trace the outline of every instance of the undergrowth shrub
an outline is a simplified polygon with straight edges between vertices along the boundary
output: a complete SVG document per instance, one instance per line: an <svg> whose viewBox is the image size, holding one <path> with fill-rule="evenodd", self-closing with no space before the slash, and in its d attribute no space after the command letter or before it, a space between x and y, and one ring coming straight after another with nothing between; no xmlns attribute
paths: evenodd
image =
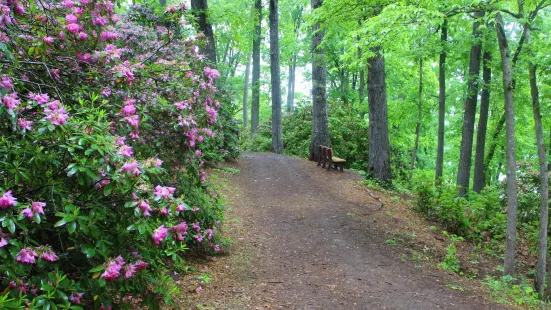
<svg viewBox="0 0 551 310"><path fill-rule="evenodd" d="M217 196L208 190L205 166L215 161L236 156L238 150L235 124L230 120L234 109L216 98L218 73L203 61L197 46L204 43L185 22L186 9L183 4L169 6L162 12L147 6L133 6L125 17L115 14L113 2L105 0L59 1L0 1L0 117L0 308L87 309L131 308L130 303L142 302L154 310L163 302L169 303L178 291L171 276L173 269L184 266L183 254L192 248L215 252L222 250L217 237L221 223L223 206Z"/></svg>

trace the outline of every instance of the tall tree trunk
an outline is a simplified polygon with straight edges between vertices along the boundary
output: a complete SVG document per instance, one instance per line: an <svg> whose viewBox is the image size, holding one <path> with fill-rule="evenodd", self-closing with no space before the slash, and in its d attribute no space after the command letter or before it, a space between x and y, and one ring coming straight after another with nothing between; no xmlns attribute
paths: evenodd
<svg viewBox="0 0 551 310"><path fill-rule="evenodd" d="M281 88L280 65L279 33L278 32L279 27L278 4L278 0L270 0L269 5L270 39L270 56L271 80L272 102L272 151L279 154L283 153L282 112Z"/></svg>
<svg viewBox="0 0 551 310"><path fill-rule="evenodd" d="M163 7L166 6L166 0L159 0L159 5ZM134 1L136 0L133 0L133 4L135 4Z"/></svg>
<svg viewBox="0 0 551 310"><path fill-rule="evenodd" d="M409 177L409 182L411 182L413 176L413 172L415 165L416 154L418 149L419 143L420 134L422 119L422 107L423 85L423 60L422 57L419 61L419 80L418 103L418 118L416 126L416 131L415 142L413 150L411 156L410 168Z"/></svg>
<svg viewBox="0 0 551 310"><path fill-rule="evenodd" d="M205 47L200 48L201 53L205 55L210 62L216 66L217 61L216 58L216 49L213 30L212 25L208 22L207 17L208 5L207 0L191 0L191 7L194 13L193 13L196 19L200 30L206 37L208 41Z"/></svg>
<svg viewBox="0 0 551 310"><path fill-rule="evenodd" d="M504 275L512 275L515 270L516 244L517 204L517 192L516 167L516 153L515 130L514 108L513 93L514 86L512 82L510 58L508 44L503 24L503 20L499 12L496 16L496 28L502 62L504 97L506 119L507 177L507 226L505 252L504 267Z"/></svg>
<svg viewBox="0 0 551 310"><path fill-rule="evenodd" d="M443 173L444 146L445 130L446 95L446 59L447 55L446 51L447 47L446 45L448 32L448 22L445 18L441 28L441 44L442 48L439 59L439 101L438 133L437 152L436 167L435 180L435 184L440 185Z"/></svg>
<svg viewBox="0 0 551 310"><path fill-rule="evenodd" d="M295 74L297 57L298 56L294 55L290 66L289 67L288 89L287 94L287 111L289 112L293 110L294 104L295 79Z"/></svg>
<svg viewBox="0 0 551 310"><path fill-rule="evenodd" d="M248 125L248 99L249 85L250 65L250 61L247 61L245 75L245 81L243 99L243 125L245 129Z"/></svg>
<svg viewBox="0 0 551 310"><path fill-rule="evenodd" d="M365 71L362 67L360 70L359 78L360 80L358 92L359 94L359 101L361 107L363 104L364 97L365 81Z"/></svg>
<svg viewBox="0 0 551 310"><path fill-rule="evenodd" d="M369 142L369 159L367 171L368 175L384 183L390 184L392 180L390 161L388 126L388 117L386 91L385 62L384 57L381 52L382 48L380 46L372 49L374 56L368 59L368 90L369 122L370 133Z"/></svg>
<svg viewBox="0 0 551 310"><path fill-rule="evenodd" d="M313 102L312 109L312 134L309 151L309 160L318 161L320 156L319 149L320 145L331 147L328 125L328 113L326 87L326 69L325 52L321 44L323 40L324 33L320 28L319 22L312 26L312 98ZM323 0L311 0L312 11L322 6Z"/></svg>
<svg viewBox="0 0 551 310"><path fill-rule="evenodd" d="M262 19L262 0L256 0L255 5L255 18L257 18L256 22L254 35L253 42L253 55L252 78L252 94L251 117L251 135L255 134L258 128L259 124L259 114L260 92L260 49L262 38L261 39L262 31L261 27Z"/></svg>
<svg viewBox="0 0 551 310"><path fill-rule="evenodd" d="M485 160L484 166L486 171L485 170L485 175L490 175L490 171L489 170L491 162L494 156L500 140L501 133L505 124L505 114L503 114L499 120L493 133L492 136L491 142ZM487 180L489 186L489 180Z"/></svg>
<svg viewBox="0 0 551 310"><path fill-rule="evenodd" d="M473 29L472 33L473 41L471 48L470 57L467 95L465 102L463 121L461 146L460 151L460 158L457 179L457 184L460 194L464 195L469 188L472 157L472 153L474 133L474 126L476 114L476 108L479 84L478 81L480 71L481 55L481 41L480 20L484 15L484 11L478 11L474 14L476 19L473 25Z"/></svg>
<svg viewBox="0 0 551 310"><path fill-rule="evenodd" d="M486 50L483 56L483 85L481 97L481 102L477 136L476 145L473 190L478 193L484 188L486 183L484 162L486 138L487 126L489 109L490 97L491 69L491 55L490 51Z"/></svg>
<svg viewBox="0 0 551 310"><path fill-rule="evenodd" d="M536 139L538 150L540 177L540 222L538 248L538 256L536 274L536 290L540 296L543 296L545 285L546 266L547 244L548 215L549 193L549 184L547 168L547 156L545 146L539 97L539 92L537 84L536 69L536 65L530 60L536 57L532 54L531 39L531 32L529 24L524 26L528 28L525 32L525 42L529 49L529 75L533 113L535 125ZM551 289L548 289L548 293L551 293Z"/></svg>

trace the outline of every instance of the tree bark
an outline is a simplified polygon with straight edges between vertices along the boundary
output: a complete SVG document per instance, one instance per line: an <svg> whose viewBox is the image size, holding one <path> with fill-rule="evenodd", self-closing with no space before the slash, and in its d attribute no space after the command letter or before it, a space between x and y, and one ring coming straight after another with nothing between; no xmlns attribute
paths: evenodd
<svg viewBox="0 0 551 310"><path fill-rule="evenodd" d="M413 150L411 156L410 168L409 177L409 182L412 182L413 172L415 165L416 154L418 149L419 144L420 134L422 119L423 114L422 113L422 107L423 85L423 61L422 57L419 61L419 80L418 103L418 118L416 126L415 142Z"/></svg>
<svg viewBox="0 0 551 310"><path fill-rule="evenodd" d="M370 133L369 142L369 160L367 170L368 176L376 179L384 183L391 184L392 180L390 161L388 125L388 117L386 91L385 62L384 57L381 52L381 46L373 48L372 52L375 56L371 57L368 61L368 90L369 122Z"/></svg>
<svg viewBox="0 0 551 310"><path fill-rule="evenodd" d="M269 5L270 39L270 60L271 78L272 112L272 151L279 154L283 153L282 112L280 64L279 32L278 31L279 27L278 4L278 0L270 0Z"/></svg>
<svg viewBox="0 0 551 310"><path fill-rule="evenodd" d="M529 24L524 26L528 28L525 32L525 42L529 49L529 76L533 113L538 151L540 179L540 220L538 248L538 256L536 272L536 283L535 281L536 290L540 296L543 296L545 285L546 266L547 244L548 215L549 193L549 184L547 168L547 156L545 146L539 97L539 90L537 85L536 66L531 60L535 57L531 52L531 32ZM551 287L548 291L548 295L551 295Z"/></svg>
<svg viewBox="0 0 551 310"><path fill-rule="evenodd" d="M511 65L508 44L504 29L502 16L499 12L496 16L496 28L502 63L504 98L506 120L507 176L507 226L505 252L504 267L504 275L512 275L515 270L516 246L517 203L516 157L515 127L514 110L513 90L514 88L511 73Z"/></svg>
<svg viewBox="0 0 551 310"><path fill-rule="evenodd" d="M446 95L446 63L447 51L446 53L447 46L446 46L448 31L448 22L445 18L441 28L441 42L442 48L439 59L439 100L438 98L439 106L438 129L437 156L436 163L435 184L440 186L443 173L444 146L445 132Z"/></svg>
<svg viewBox="0 0 551 310"><path fill-rule="evenodd" d="M479 86L478 78L479 78L481 58L481 38L480 23L479 19L484 16L484 11L478 11L474 14L476 19L473 25L473 29L472 33L473 41L471 47L469 69L467 96L465 102L463 119L462 136L460 151L460 158L457 179L457 184L460 194L464 196L469 188L472 159L472 153L474 133L474 126L476 114L477 99Z"/></svg>
<svg viewBox="0 0 551 310"><path fill-rule="evenodd" d="M216 66L217 61L216 58L216 49L213 30L212 25L208 22L207 17L208 5L207 0L191 0L191 6L194 15L197 20L198 25L200 30L206 37L208 41L205 47L200 47L200 52L205 55L212 64Z"/></svg>
<svg viewBox="0 0 551 310"><path fill-rule="evenodd" d="M287 112L291 112L293 110L294 106L295 81L295 75L297 56L295 55L294 54L291 65L289 67L288 89L287 96Z"/></svg>
<svg viewBox="0 0 551 310"><path fill-rule="evenodd" d="M491 54L487 49L483 55L483 84L481 98L481 102L479 119L477 135L475 157L475 162L473 186L473 190L478 193L485 187L486 181L484 162L486 138L488 118L489 111L490 95L491 71Z"/></svg>
<svg viewBox="0 0 551 310"><path fill-rule="evenodd" d="M243 99L243 125L245 129L248 125L248 99L249 85L250 65L250 61L247 61L245 75L245 81Z"/></svg>
<svg viewBox="0 0 551 310"><path fill-rule="evenodd" d="M167 6L166 5L166 0L159 0L159 5L163 7Z"/></svg>
<svg viewBox="0 0 551 310"><path fill-rule="evenodd" d="M492 138L488 152L486 156L484 165L485 169L485 174L486 176L490 175L490 164L495 154L495 152L498 146L499 138L505 124L505 114L503 114L499 120L493 133ZM487 184L489 185L491 180L487 180Z"/></svg>
<svg viewBox="0 0 551 310"><path fill-rule="evenodd" d="M254 35L253 42L253 55L252 78L252 94L251 117L251 135L255 134L258 128L259 124L259 114L260 92L260 47L262 39L261 37L262 33L261 25L262 21L262 0L256 0L255 5L256 22Z"/></svg>
<svg viewBox="0 0 551 310"><path fill-rule="evenodd" d="M319 22L312 26L312 98L313 102L312 109L312 134L309 151L309 160L318 161L320 156L319 149L320 145L331 147L328 125L328 119L326 85L326 67L325 52L321 45L324 34L320 27ZM312 11L322 6L323 0L311 0Z"/></svg>
<svg viewBox="0 0 551 310"><path fill-rule="evenodd" d="M359 92L359 101L361 107L363 104L364 97L365 81L365 73L364 69L360 69L359 80L360 80L359 85L358 94Z"/></svg>

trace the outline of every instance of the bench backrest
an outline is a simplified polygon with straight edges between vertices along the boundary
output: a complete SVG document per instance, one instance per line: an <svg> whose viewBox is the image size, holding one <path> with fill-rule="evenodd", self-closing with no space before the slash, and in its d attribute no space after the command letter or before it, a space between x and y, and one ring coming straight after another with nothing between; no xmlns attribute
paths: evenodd
<svg viewBox="0 0 551 310"><path fill-rule="evenodd" d="M320 155L322 160L328 162L326 161L331 161L333 156L333 152L332 149L325 146L320 145L319 147L320 149Z"/></svg>

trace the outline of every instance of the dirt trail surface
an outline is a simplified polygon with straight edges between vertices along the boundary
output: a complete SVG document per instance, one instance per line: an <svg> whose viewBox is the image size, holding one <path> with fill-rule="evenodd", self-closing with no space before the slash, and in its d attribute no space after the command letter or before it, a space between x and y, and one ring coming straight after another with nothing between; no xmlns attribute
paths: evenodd
<svg viewBox="0 0 551 310"><path fill-rule="evenodd" d="M229 265L227 275L213 281L212 287L205 290L193 306L199 309L445 309L504 309L502 305L493 304L485 300L482 293L470 290L464 291L450 289L445 285L459 281L458 277L432 268L423 268L400 259L402 248L387 243L385 233L372 218L380 211L378 202L369 196L357 183L362 178L354 172L325 171L312 162L274 154L246 153L239 162L232 166L241 172L227 175L231 217L238 227L232 232L235 242L228 257L218 259ZM202 306L197 306L201 299L205 302Z"/></svg>

